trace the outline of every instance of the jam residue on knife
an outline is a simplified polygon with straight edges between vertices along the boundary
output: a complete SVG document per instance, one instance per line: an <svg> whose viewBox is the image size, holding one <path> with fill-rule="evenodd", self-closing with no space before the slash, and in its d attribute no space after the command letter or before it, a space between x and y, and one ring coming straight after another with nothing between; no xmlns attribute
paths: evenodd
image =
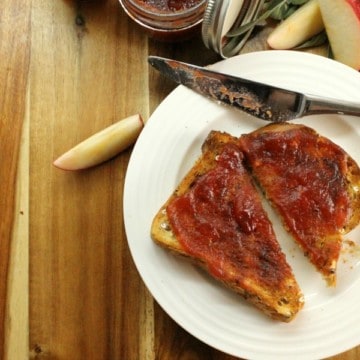
<svg viewBox="0 0 360 360"><path fill-rule="evenodd" d="M216 165L209 171L199 177L188 192L175 198L167 207L167 212L171 227L177 238L188 253L206 263L209 270L212 275L222 280L240 283L246 288L247 279L251 279L266 286L282 288L282 279L292 272L288 266L277 242L270 222L262 207L261 200L250 178L243 165L243 155L236 144L226 144L217 159Z"/></svg>

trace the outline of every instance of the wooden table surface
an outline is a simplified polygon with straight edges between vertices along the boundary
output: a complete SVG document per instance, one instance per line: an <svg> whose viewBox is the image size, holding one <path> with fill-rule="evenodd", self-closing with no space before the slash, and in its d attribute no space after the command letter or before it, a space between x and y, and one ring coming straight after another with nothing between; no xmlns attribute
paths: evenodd
<svg viewBox="0 0 360 360"><path fill-rule="evenodd" d="M144 359L148 360L201 359L229 360L234 358L205 345L182 329L158 306L145 287L136 270L129 251L124 230L122 207L124 179L131 149L102 165L82 172L65 172L53 167L53 160L81 140L122 118L139 112L146 120L174 86L148 67L146 58L149 54L165 56L204 65L218 61L219 57L205 48L199 37L183 43L165 44L149 39L122 11L117 0L68 1L62 0L1 0L0 5L0 150L0 176L1 186L0 209L0 359ZM335 356L331 360L354 360L360 358L360 347ZM250 51L262 48L264 44L258 41L244 50Z"/></svg>

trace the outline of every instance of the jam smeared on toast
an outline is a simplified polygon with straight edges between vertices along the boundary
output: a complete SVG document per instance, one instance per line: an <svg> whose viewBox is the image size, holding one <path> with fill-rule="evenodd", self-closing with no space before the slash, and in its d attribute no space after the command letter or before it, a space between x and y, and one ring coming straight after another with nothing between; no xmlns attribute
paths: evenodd
<svg viewBox="0 0 360 360"><path fill-rule="evenodd" d="M287 264L277 242L270 222L262 207L260 198L253 185L251 179L243 166L243 155L237 146L231 144L226 146L218 157L216 166L198 179L188 192L174 200L166 207L172 230L184 248L190 255L198 258L206 263L212 275L227 281L241 282L246 287L246 280L250 277L255 281L270 287L283 287L283 279L291 274L291 270Z"/></svg>
<svg viewBox="0 0 360 360"><path fill-rule="evenodd" d="M283 321L291 321L303 306L304 299L295 278L277 241L270 221L263 207L259 190L254 184L255 180L283 222L284 226L299 244L329 285L335 285L337 264L342 244L341 236L356 227L360 220L360 170L357 164L343 149L304 125L283 123L268 125L239 138L216 131L211 131L202 146L202 154L154 218L151 229L152 239L158 244L176 254L186 257L203 268L216 279L235 291L272 318Z"/></svg>
<svg viewBox="0 0 360 360"><path fill-rule="evenodd" d="M341 235L352 216L352 194L349 190L347 177L349 158L345 151L328 139L319 135L313 130L302 125L296 125L284 124L267 126L240 138L240 142L252 172L271 203L277 210L283 221L285 227L300 245L310 260L325 277L330 285L334 285L335 279L336 266L340 252L342 240Z"/></svg>
<svg viewBox="0 0 360 360"><path fill-rule="evenodd" d="M152 237L155 242L177 254L187 257L206 270L212 276L241 295L272 318L287 322L293 319L303 305L303 296L291 270L277 241L271 224L262 206L261 198L250 175L243 165L243 155L238 143L238 139L227 134L213 131L208 136L202 147L202 155L155 217L152 226Z"/></svg>

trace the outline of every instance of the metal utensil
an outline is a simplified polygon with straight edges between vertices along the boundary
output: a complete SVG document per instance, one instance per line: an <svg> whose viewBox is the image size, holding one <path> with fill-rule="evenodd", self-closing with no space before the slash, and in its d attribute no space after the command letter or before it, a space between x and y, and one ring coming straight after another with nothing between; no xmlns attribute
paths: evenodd
<svg viewBox="0 0 360 360"><path fill-rule="evenodd" d="M242 110L256 117L267 121L276 122L284 122L309 115L318 114L342 114L356 116L360 116L360 103L356 103L297 92L246 79L225 74L190 64L160 57L150 56L148 60L150 64L164 75L176 82L185 86L207 97Z"/></svg>

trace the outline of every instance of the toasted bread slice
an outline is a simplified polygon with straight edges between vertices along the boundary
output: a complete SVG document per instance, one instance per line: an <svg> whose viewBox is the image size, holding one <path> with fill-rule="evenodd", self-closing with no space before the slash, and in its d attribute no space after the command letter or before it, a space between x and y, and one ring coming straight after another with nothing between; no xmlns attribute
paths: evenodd
<svg viewBox="0 0 360 360"><path fill-rule="evenodd" d="M238 139L225 133L212 131L203 144L201 156L154 218L151 230L151 236L156 243L176 254L184 256L203 268L213 277L242 296L272 318L287 322L293 319L303 305L303 297L295 278L277 241L271 224L262 206L261 198L249 174L243 165L243 155L238 145Z"/></svg>
<svg viewBox="0 0 360 360"><path fill-rule="evenodd" d="M285 227L298 243L319 272L323 275L329 286L334 286L336 282L336 268L342 245L342 234L348 232L358 224L360 219L360 171L358 165L345 151L328 139L320 135L311 128L301 125L283 123L268 125L240 138L240 143L252 172L267 198L277 211L281 218Z"/></svg>

